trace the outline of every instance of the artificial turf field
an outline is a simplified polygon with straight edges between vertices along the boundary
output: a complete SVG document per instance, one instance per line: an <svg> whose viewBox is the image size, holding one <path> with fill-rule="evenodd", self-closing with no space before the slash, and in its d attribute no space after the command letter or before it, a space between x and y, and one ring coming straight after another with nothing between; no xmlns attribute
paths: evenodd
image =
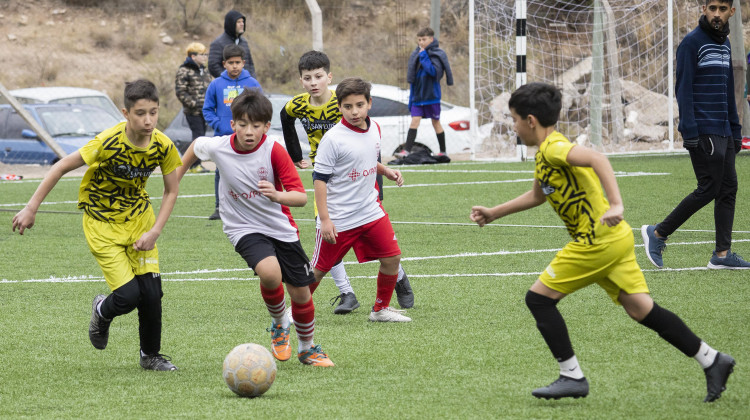
<svg viewBox="0 0 750 420"><path fill-rule="evenodd" d="M234 251L218 223L206 220L213 210L213 174L186 176L181 183L179 200L158 243L164 285L162 350L181 369L176 372L145 372L138 364L137 316L134 312L113 321L108 348L102 352L91 347L87 334L93 296L109 291L83 236L76 200L80 177L64 177L42 206L34 227L22 236L11 233L11 219L34 192L40 180L0 181L0 252L0 418L474 418L750 418L750 327L750 271L706 270L714 241L712 204L701 210L670 238L664 258L666 269L655 269L646 258L638 229L643 224L659 222L696 185L687 154L611 157L625 205L625 219L636 230L636 253L655 301L679 315L704 341L738 360L721 400L705 405L705 379L699 365L629 317L596 285L565 298L559 305L591 390L588 398L551 401L533 399L529 391L557 379L558 368L523 301L527 289L570 237L548 204L502 219L481 229L467 219L472 205L496 205L530 189L534 163L489 163L471 162L402 168L406 185L399 189L386 180L384 205L394 225L403 254L402 263L414 288L416 305L406 313L414 320L406 324L373 324L366 320L375 295L376 263L357 264L350 252L346 267L362 307L350 315L333 315L329 300L339 293L328 276L316 292L316 341L337 365L333 368L314 368L295 361L279 362L276 382L264 396L254 399L237 398L226 386L220 374L223 358L237 343L254 342L270 347L269 318L259 292L258 280ZM733 251L750 260L750 151L737 156L738 190ZM304 248L311 256L314 244L311 191L307 207L293 209ZM161 178L154 175L147 185L155 208L160 207ZM312 189L310 171L299 171L307 189Z"/></svg>

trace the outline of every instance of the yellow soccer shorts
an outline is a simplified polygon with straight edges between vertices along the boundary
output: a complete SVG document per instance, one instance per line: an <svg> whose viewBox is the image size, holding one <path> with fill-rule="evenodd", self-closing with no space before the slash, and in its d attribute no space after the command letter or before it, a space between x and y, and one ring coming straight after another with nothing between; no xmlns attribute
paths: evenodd
<svg viewBox="0 0 750 420"><path fill-rule="evenodd" d="M545 270L539 277L540 281L548 287L561 293L570 294L593 283L599 284L616 304L620 304L618 297L621 290L628 294L641 293L650 293L642 272L636 260L634 249L634 239L631 229L628 234L621 238L609 243L590 245L577 242L570 242L559 252Z"/></svg>
<svg viewBox="0 0 750 420"><path fill-rule="evenodd" d="M154 213L150 209L139 216L125 223L111 223L99 221L87 215L83 215L83 229L91 252L102 270L109 288L113 291L134 278L134 276L152 272L159 273L158 252L156 246L151 251L137 251L133 249L133 244L146 232L151 229L155 221Z"/></svg>

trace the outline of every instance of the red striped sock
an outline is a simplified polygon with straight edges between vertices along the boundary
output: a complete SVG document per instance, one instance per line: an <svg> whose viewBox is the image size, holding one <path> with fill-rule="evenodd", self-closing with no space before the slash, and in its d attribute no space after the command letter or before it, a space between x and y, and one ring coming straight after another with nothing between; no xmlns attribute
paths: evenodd
<svg viewBox="0 0 750 420"><path fill-rule="evenodd" d="M301 304L293 301L291 302L292 310L292 316L294 320L295 328L299 341L313 342L315 318L315 309L312 298L307 303Z"/></svg>
<svg viewBox="0 0 750 420"><path fill-rule="evenodd" d="M375 305L374 304L373 310L377 312L378 311L389 306L396 283L397 279L397 274L391 275L387 275L379 271L377 279L377 289Z"/></svg>
<svg viewBox="0 0 750 420"><path fill-rule="evenodd" d="M283 284L281 282L276 289L267 289L261 284L260 286L261 294L269 312L274 321L275 325L282 322L286 309Z"/></svg>

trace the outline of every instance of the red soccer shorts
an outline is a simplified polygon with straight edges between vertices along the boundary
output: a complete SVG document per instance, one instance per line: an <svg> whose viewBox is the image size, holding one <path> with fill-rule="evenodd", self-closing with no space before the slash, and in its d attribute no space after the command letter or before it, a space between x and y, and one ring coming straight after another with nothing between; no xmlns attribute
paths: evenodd
<svg viewBox="0 0 750 420"><path fill-rule="evenodd" d="M359 227L338 233L335 244L331 244L323 240L318 229L316 232L316 243L312 263L315 268L323 272L327 272L346 255L352 247L360 263L398 255L401 253L393 228L387 215L379 219Z"/></svg>

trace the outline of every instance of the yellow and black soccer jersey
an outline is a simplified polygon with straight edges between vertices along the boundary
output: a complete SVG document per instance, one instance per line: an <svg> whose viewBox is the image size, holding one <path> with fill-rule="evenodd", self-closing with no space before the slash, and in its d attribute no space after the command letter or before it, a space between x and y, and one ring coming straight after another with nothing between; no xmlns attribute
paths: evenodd
<svg viewBox="0 0 750 420"><path fill-rule="evenodd" d="M78 150L89 167L84 176L79 189L78 207L84 210L87 215L101 221L115 223L128 222L150 208L150 199L145 188L148 178L156 168L160 167L163 174L169 174L182 164L178 151L170 139L158 130L153 131L149 145L144 148L134 146L127 137L125 130L126 121L102 132Z"/></svg>
<svg viewBox="0 0 750 420"><path fill-rule="evenodd" d="M305 93L294 96L286 105L285 110L287 115L300 120L307 134L311 150L309 156L313 164L317 153L318 146L324 134L337 123L341 120L342 115L338 107L336 94L332 91L331 97L327 103L321 106L315 106L310 103L310 93ZM301 160L301 151L298 159L294 154L290 142L287 142L289 152L295 162ZM286 120L282 117L282 123ZM287 131L285 131L285 140L286 136Z"/></svg>
<svg viewBox="0 0 750 420"><path fill-rule="evenodd" d="M554 130L541 145L535 157L535 176L547 200L565 224L568 232L574 241L590 244L610 242L630 232L625 222L612 227L603 226L598 219L609 209L609 204L604 195L600 180L592 168L573 166L567 162L567 155L574 145L560 133Z"/></svg>

